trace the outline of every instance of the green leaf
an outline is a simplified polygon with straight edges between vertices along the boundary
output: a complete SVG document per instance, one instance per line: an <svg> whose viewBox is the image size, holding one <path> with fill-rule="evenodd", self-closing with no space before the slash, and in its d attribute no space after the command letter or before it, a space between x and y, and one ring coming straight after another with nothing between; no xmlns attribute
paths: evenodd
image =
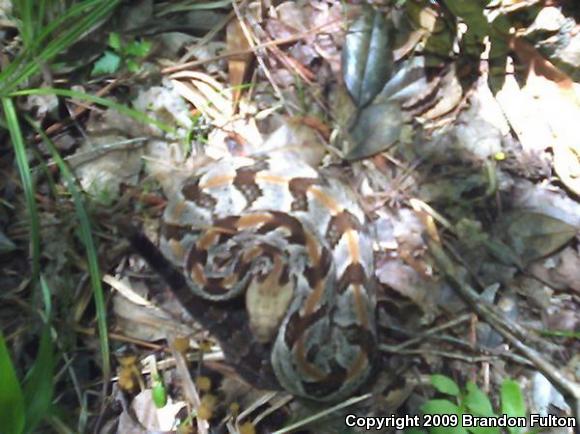
<svg viewBox="0 0 580 434"><path fill-rule="evenodd" d="M121 63L121 59L119 55L107 49L99 59L95 61L93 68L90 75L95 76L114 73L118 71Z"/></svg>
<svg viewBox="0 0 580 434"><path fill-rule="evenodd" d="M125 54L135 57L140 58L144 57L149 54L152 44L147 41L135 41L127 45L125 49Z"/></svg>
<svg viewBox="0 0 580 434"><path fill-rule="evenodd" d="M35 186L33 181L26 151L26 144L21 130L20 125L14 104L11 98L5 97L2 101L6 122L8 127L18 169L20 176L27 208L30 232L30 244L32 263L32 281L36 281L38 277L40 269L40 222L35 195Z"/></svg>
<svg viewBox="0 0 580 434"><path fill-rule="evenodd" d="M18 434L22 433L25 422L25 417L24 400L21 388L12 363L2 332L0 332L0 434Z"/></svg>
<svg viewBox="0 0 580 434"><path fill-rule="evenodd" d="M410 429L406 429L402 432L405 434L427 434L427 431L417 428L408 428Z"/></svg>
<svg viewBox="0 0 580 434"><path fill-rule="evenodd" d="M524 398L519 385L517 382L507 379L502 384L500 393L501 399L501 411L509 417L526 417L526 406ZM522 432L522 428L509 428L510 433L517 433Z"/></svg>
<svg viewBox="0 0 580 434"><path fill-rule="evenodd" d="M36 128L37 132L42 136L43 141L50 151L55 162L58 167L67 187L73 199L75 210L79 223L80 237L85 247L92 291L94 297L99 335L99 339L102 361L103 381L109 381L111 372L110 361L110 352L107 323L105 300L104 294L101 282L101 274L98 259L97 250L91 230L91 224L88 213L85 208L83 198L79 190L76 185L74 176L58 152L55 146L41 129Z"/></svg>
<svg viewBox="0 0 580 434"><path fill-rule="evenodd" d="M453 396L459 396L460 390L457 384L450 378L444 375L439 374L431 375L431 382L434 387L441 393Z"/></svg>
<svg viewBox="0 0 580 434"><path fill-rule="evenodd" d="M136 61L132 59L128 59L126 62L126 65L129 72L135 73L139 71L140 65Z"/></svg>
<svg viewBox="0 0 580 434"><path fill-rule="evenodd" d="M471 427L467 428L468 431L473 434L501 434L501 432L499 428L495 427L481 427L477 426L479 427Z"/></svg>
<svg viewBox="0 0 580 434"><path fill-rule="evenodd" d="M26 432L33 432L36 427L48 413L51 407L53 395L54 363L54 354L53 345L50 333L50 327L47 323L43 328L38 353L34 364L28 373L23 386L26 405Z"/></svg>
<svg viewBox="0 0 580 434"><path fill-rule="evenodd" d="M475 416L484 416L486 417L495 416L490 400L484 392L473 382L468 382L466 388L467 392L462 402L463 405ZM474 434L500 434L499 428L491 427L473 427L467 429Z"/></svg>
<svg viewBox="0 0 580 434"><path fill-rule="evenodd" d="M158 373L153 379L152 390L152 398L154 405L158 408L163 408L167 403L167 393L164 385Z"/></svg>
<svg viewBox="0 0 580 434"><path fill-rule="evenodd" d="M376 11L370 7L365 7L362 14L351 26L348 30L342 56L342 66L345 84L350 95L358 107L363 107L370 103L373 99L382 89L390 77L393 69L392 39L389 34L388 27L381 13Z"/></svg>
<svg viewBox="0 0 580 434"><path fill-rule="evenodd" d="M79 40L89 30L105 19L117 6L120 0L87 0L77 3L65 10L39 30L38 36L33 39L28 46L17 55L9 65L0 72L0 97L4 97L12 92L34 75L39 73L42 65L50 63L54 57L66 51L71 45Z"/></svg>
<svg viewBox="0 0 580 434"><path fill-rule="evenodd" d="M520 269L525 268L520 258L514 250L508 245L501 241L497 239L487 239L489 240L484 240L484 244L487 248L493 257L501 262L506 265L514 265Z"/></svg>
<svg viewBox="0 0 580 434"><path fill-rule="evenodd" d="M111 32L109 35L108 40L108 44L112 49L118 53L120 53L122 49L122 42L120 36L117 32Z"/></svg>
<svg viewBox="0 0 580 434"><path fill-rule="evenodd" d="M375 102L363 108L356 117L353 125L349 128L349 132L351 139L343 149L345 159L350 160L354 160L368 157L377 153L382 152L392 146L400 139L404 124L402 111L398 102L394 101L387 101L382 103Z"/></svg>
<svg viewBox="0 0 580 434"><path fill-rule="evenodd" d="M421 410L424 414L428 414L433 415L437 414L442 415L456 415L458 419L458 422L457 426L434 426L429 428L430 434L467 434L467 431L462 427L461 423L462 411L457 405L447 400L431 400L422 405Z"/></svg>
<svg viewBox="0 0 580 434"><path fill-rule="evenodd" d="M480 416L493 416L494 414L493 408L491 403L489 399L485 393L474 383L470 381L467 384L466 389L467 393L463 400L463 404L475 415Z"/></svg>
<svg viewBox="0 0 580 434"><path fill-rule="evenodd" d="M501 395L502 407L502 413L506 414L511 417L526 417L526 407L522 392L518 383L512 380L507 379L502 383L500 395Z"/></svg>
<svg viewBox="0 0 580 434"><path fill-rule="evenodd" d="M48 321L50 318L52 313L52 309L51 292L49 288L43 275L41 273L40 278L40 282L41 292L44 304L44 309L45 319Z"/></svg>

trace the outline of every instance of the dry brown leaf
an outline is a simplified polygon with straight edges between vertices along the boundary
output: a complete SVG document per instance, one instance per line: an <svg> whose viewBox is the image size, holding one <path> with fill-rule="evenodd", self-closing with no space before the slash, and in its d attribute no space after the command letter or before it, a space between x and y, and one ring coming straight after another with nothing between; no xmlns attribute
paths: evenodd
<svg viewBox="0 0 580 434"><path fill-rule="evenodd" d="M229 82L233 91L233 104L236 106L241 96L242 91L241 86L248 75L253 56L251 52L228 57L228 70ZM226 30L227 40L227 48L229 52L238 52L251 49L251 47L243 31L240 22L235 16L228 25Z"/></svg>
<svg viewBox="0 0 580 434"><path fill-rule="evenodd" d="M326 151L324 144L317 133L317 129L311 128L312 121L304 121L304 118L288 119L264 141L263 146L258 149L258 152L271 156L273 154L280 156L280 154L287 154L292 158L298 159L306 162L314 167L318 165L322 159Z"/></svg>
<svg viewBox="0 0 580 434"><path fill-rule="evenodd" d="M500 240L507 244L517 256L523 264L527 264L533 261L546 256L552 253L563 246L574 237L578 229L560 220L541 213L532 212L525 210L519 210L504 214L497 223L496 230Z"/></svg>
<svg viewBox="0 0 580 434"><path fill-rule="evenodd" d="M175 73L171 75L172 83L178 93L192 104L210 121L219 127L222 127L232 120L233 113L233 103L231 92L225 88L222 84L210 76L201 72L193 71L184 71Z"/></svg>
<svg viewBox="0 0 580 434"><path fill-rule="evenodd" d="M509 42L509 46L517 55L521 62L527 65L530 71L534 71L535 74L555 83L563 90L568 90L572 89L574 83L567 75L554 66L551 62L546 59L529 43L522 38L512 37Z"/></svg>
<svg viewBox="0 0 580 434"><path fill-rule="evenodd" d="M426 313L433 313L436 309L433 298L433 289L432 285L425 281L419 273L411 267L398 260L386 260L377 265L376 275L381 283L387 285L398 293L411 300Z"/></svg>
<svg viewBox="0 0 580 434"><path fill-rule="evenodd" d="M113 296L113 309L115 316L117 330L125 336L136 339L148 342L156 341L167 337L168 332L185 334L191 332L190 328L175 321L175 317L169 315L161 309L154 307L147 308L133 303L118 293Z"/></svg>
<svg viewBox="0 0 580 434"><path fill-rule="evenodd" d="M564 290L569 288L580 294L580 253L575 249L571 247L567 247L558 254L553 257L549 258L545 261L533 263L529 268L529 272L543 281L549 283L553 288Z"/></svg>
<svg viewBox="0 0 580 434"><path fill-rule="evenodd" d="M515 37L510 40L511 47L529 70L526 85L520 89L513 76L507 76L504 86L497 97L513 129L516 133L525 150L540 152L548 148L552 149L554 157L554 169L566 187L576 194L580 194L580 140L574 129L580 119L580 86L572 81L569 77L541 55L534 47L521 38Z"/></svg>
<svg viewBox="0 0 580 434"><path fill-rule="evenodd" d="M580 227L580 204L571 198L566 196L560 191L555 191L551 186L540 184L534 184L527 180L517 179L514 183L509 201L512 205L514 209L525 209L547 215L563 221L572 226Z"/></svg>

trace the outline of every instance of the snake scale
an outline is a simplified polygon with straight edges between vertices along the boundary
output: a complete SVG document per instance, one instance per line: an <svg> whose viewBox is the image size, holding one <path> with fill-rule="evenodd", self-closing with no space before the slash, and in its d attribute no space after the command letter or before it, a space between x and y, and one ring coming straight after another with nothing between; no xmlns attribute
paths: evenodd
<svg viewBox="0 0 580 434"><path fill-rule="evenodd" d="M321 173L305 163L285 158L266 158L232 157L216 161L201 168L182 183L169 200L162 219L160 248L163 256L148 257L150 263L161 260L168 264L156 267L169 281L177 297L194 318L216 335L228 360L245 379L259 387L282 388L295 395L312 400L327 402L340 400L354 393L369 377L376 351L375 292L373 282L373 257L372 242L366 231L364 214L351 190L336 178ZM176 271L167 272L169 265Z"/></svg>

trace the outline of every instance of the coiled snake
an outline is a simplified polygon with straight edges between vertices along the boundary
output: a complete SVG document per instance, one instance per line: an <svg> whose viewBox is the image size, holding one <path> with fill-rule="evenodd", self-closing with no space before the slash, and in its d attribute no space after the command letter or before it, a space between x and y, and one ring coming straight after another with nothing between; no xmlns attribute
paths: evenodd
<svg viewBox="0 0 580 434"><path fill-rule="evenodd" d="M365 229L365 216L349 188L335 178L323 175L305 163L284 158L257 159L242 157L231 157L209 164L182 183L168 203L162 221L161 252L182 274L181 281L173 285L178 298L192 315L217 335L228 358L244 377L258 386L283 388L295 395L319 401L337 401L354 393L368 377L372 367L376 347L375 298L373 283L373 258L372 243Z"/></svg>

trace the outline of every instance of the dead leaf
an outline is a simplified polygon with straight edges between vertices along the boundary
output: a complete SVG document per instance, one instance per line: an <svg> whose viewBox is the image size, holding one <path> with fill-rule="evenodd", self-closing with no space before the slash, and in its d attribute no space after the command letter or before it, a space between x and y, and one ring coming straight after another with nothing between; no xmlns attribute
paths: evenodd
<svg viewBox="0 0 580 434"><path fill-rule="evenodd" d="M559 143L554 146L554 168L563 184L571 191L580 197L580 140L576 143L567 145L563 143Z"/></svg>
<svg viewBox="0 0 580 434"><path fill-rule="evenodd" d="M558 219L574 227L580 227L580 204L560 191L555 191L551 186L542 184L534 184L527 180L517 179L514 183L511 193L506 199L510 202L515 209L524 209L549 216L553 218Z"/></svg>
<svg viewBox="0 0 580 434"><path fill-rule="evenodd" d="M534 74L541 76L548 80L558 84L561 89L566 90L571 89L574 83L572 81L568 76L553 65L550 61L546 59L529 43L523 39L518 37L512 37L509 42L510 48L514 50L521 62L527 65L530 70L534 72Z"/></svg>
<svg viewBox="0 0 580 434"><path fill-rule="evenodd" d="M186 402L180 401L173 402L169 396L166 406L162 408L157 408L153 402L151 389L146 389L137 395L131 404L131 412L136 418L138 423L133 419L128 411L124 411L119 418L119 423L117 433L130 434L142 434L161 431L170 433L176 424L176 419L179 411L186 406Z"/></svg>
<svg viewBox="0 0 580 434"><path fill-rule="evenodd" d="M578 229L559 220L546 215L523 210L524 211L515 211L504 215L497 224L496 230L499 236L517 255L524 265L543 257L547 256L563 246L575 236Z"/></svg>
<svg viewBox="0 0 580 434"><path fill-rule="evenodd" d="M514 77L506 77L504 86L497 97L512 127L525 150L541 152L549 147L553 150L555 170L564 185L576 194L580 194L580 141L572 126L576 124L580 118L580 92L577 84L545 58L530 44L523 39L514 37L510 41L510 45L515 51L519 58L528 68L528 76L525 86L519 90Z"/></svg>
<svg viewBox="0 0 580 434"><path fill-rule="evenodd" d="M317 130L313 128L302 118L296 118L287 120L275 131L266 139L262 147L257 150L259 154L266 154L270 156L275 153L278 157L281 154L287 155L292 158L304 161L314 167L318 166L326 152L325 146L317 132Z"/></svg>
<svg viewBox="0 0 580 434"><path fill-rule="evenodd" d="M233 91L233 105L237 105L242 92L241 86L247 76L253 56L251 52L228 57L228 68L229 82ZM226 30L227 38L227 46L229 52L238 52L251 49L250 45L242 29L241 24L237 18L233 18L228 25Z"/></svg>
<svg viewBox="0 0 580 434"><path fill-rule="evenodd" d="M190 333L192 329L175 321L175 317L156 307L144 308L130 301L126 298L119 294L115 294L113 298L113 308L115 315L117 329L125 336L147 342L152 342L167 338L168 332L177 333Z"/></svg>
<svg viewBox="0 0 580 434"><path fill-rule="evenodd" d="M141 158L145 139L131 140L119 135L93 135L88 137L74 155L69 158L69 162L83 189L92 195L96 201L106 205L111 203L118 197L121 184L136 185L142 165Z"/></svg>
<svg viewBox="0 0 580 434"><path fill-rule="evenodd" d="M534 263L530 265L529 272L543 281L548 283L552 287L563 290L569 288L580 294L580 253L575 249L571 247L567 247L556 255L544 261Z"/></svg>
<svg viewBox="0 0 580 434"><path fill-rule="evenodd" d="M431 314L436 310L433 297L434 293L433 283L425 281L419 273L411 267L398 260L386 260L379 264L375 273L381 283L387 285L398 293L411 300L415 304L420 307L423 312Z"/></svg>
<svg viewBox="0 0 580 434"><path fill-rule="evenodd" d="M173 86L180 95L187 100L209 120L217 126L222 127L230 121L233 115L233 102L231 91L227 89L219 82L207 74L196 71L185 71L175 73L171 75Z"/></svg>

